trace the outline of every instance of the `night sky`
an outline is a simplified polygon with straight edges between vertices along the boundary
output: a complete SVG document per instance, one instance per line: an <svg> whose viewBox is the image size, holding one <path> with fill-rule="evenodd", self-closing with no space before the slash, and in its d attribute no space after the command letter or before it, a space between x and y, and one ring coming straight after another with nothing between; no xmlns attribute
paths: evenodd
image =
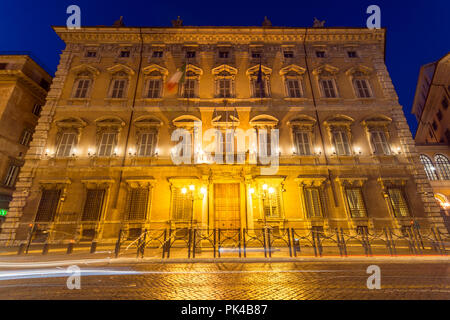
<svg viewBox="0 0 450 320"><path fill-rule="evenodd" d="M212 1L194 0L174 1L120 1L112 0L66 1L0 0L0 53L11 51L29 51L47 71L53 75L59 62L59 54L64 47L63 43L53 31L50 25L65 25L67 17L66 8L73 3L81 7L81 26L104 25L112 25L120 16L124 16L125 26L171 26L170 21L180 15L185 25L234 26L261 26L264 16L268 16L274 26L311 27L314 17L326 21L325 27L345 26L352 27L365 27L367 18L366 9L371 3L381 7L381 26L387 28L386 63L412 131L415 132L417 125L414 117L410 113L420 66L437 60L450 50L450 0L382 1L340 1L336 0L280 1L246 1L242 0Z"/></svg>

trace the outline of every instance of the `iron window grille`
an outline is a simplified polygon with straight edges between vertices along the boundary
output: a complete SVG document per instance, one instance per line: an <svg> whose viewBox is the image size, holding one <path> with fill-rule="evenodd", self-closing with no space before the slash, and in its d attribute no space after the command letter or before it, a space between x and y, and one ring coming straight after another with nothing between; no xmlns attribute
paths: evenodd
<svg viewBox="0 0 450 320"><path fill-rule="evenodd" d="M408 205L406 201L403 188L391 187L393 188L388 188L388 193L389 197L395 217L399 218L400 217L406 217L410 216L409 211Z"/></svg>
<svg viewBox="0 0 450 320"><path fill-rule="evenodd" d="M149 196L149 188L132 188L129 193L128 210L127 220L142 220L146 219L147 213L148 204Z"/></svg>
<svg viewBox="0 0 450 320"><path fill-rule="evenodd" d="M363 218L367 217L367 213L366 208L363 197L362 190L361 188L346 188L345 190L346 194L347 202L351 217L354 218Z"/></svg>
<svg viewBox="0 0 450 320"><path fill-rule="evenodd" d="M324 216L323 215L320 189L317 187L306 187L308 188L304 188L304 192L305 204L308 216L308 217L312 218L316 218Z"/></svg>
<svg viewBox="0 0 450 320"><path fill-rule="evenodd" d="M54 219L59 202L61 193L61 189L43 189L37 212L35 222L50 222L54 220Z"/></svg>
<svg viewBox="0 0 450 320"><path fill-rule="evenodd" d="M172 218L177 221L187 221L191 219L193 207L193 200L189 192L183 193L181 192L181 188L175 186L172 190Z"/></svg>
<svg viewBox="0 0 450 320"><path fill-rule="evenodd" d="M105 192L105 189L87 189L86 195L86 199L83 211L82 221L99 221L101 216Z"/></svg>

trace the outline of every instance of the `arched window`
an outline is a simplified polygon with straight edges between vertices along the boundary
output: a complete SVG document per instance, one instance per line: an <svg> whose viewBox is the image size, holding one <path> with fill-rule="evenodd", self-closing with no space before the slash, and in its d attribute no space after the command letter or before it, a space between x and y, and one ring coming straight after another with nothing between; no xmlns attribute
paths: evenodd
<svg viewBox="0 0 450 320"><path fill-rule="evenodd" d="M436 174L436 170L431 160L428 156L421 154L420 157L420 159L422 163L424 166L425 171L429 180L437 180L438 178Z"/></svg>
<svg viewBox="0 0 450 320"><path fill-rule="evenodd" d="M447 157L441 154L437 154L434 158L438 174L439 174L440 179L445 180L450 180L450 163Z"/></svg>

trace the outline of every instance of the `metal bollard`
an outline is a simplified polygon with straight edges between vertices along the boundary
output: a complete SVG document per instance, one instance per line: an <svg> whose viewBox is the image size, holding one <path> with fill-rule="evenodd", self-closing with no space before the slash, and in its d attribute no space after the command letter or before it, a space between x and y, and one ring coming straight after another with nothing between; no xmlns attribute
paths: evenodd
<svg viewBox="0 0 450 320"><path fill-rule="evenodd" d="M92 241L90 251L91 255L92 254L96 252L97 244L97 242L96 241Z"/></svg>
<svg viewBox="0 0 450 320"><path fill-rule="evenodd" d="M68 245L67 249L66 254L72 254L73 250L74 244L73 242L69 242Z"/></svg>
<svg viewBox="0 0 450 320"><path fill-rule="evenodd" d="M45 243L43 247L42 254L43 255L47 255L49 250L49 244L47 243Z"/></svg>
<svg viewBox="0 0 450 320"><path fill-rule="evenodd" d="M21 243L19 246L18 250L17 255L22 255L24 253L25 249L25 243Z"/></svg>

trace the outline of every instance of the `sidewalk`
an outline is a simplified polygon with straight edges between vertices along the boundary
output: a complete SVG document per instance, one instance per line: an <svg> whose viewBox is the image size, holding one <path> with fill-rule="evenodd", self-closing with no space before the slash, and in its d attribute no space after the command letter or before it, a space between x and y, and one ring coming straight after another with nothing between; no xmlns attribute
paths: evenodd
<svg viewBox="0 0 450 320"><path fill-rule="evenodd" d="M417 263L450 262L450 256L433 255L423 256L372 256L368 257L364 256L351 256L347 257L335 256L329 256L319 257L311 256L293 257L253 258L194 258L196 259L178 258L163 259L157 258L148 258L122 257L116 258L106 253L97 253L93 254L52 255L44 256L28 255L16 256L0 256L0 269L28 268L47 267L67 266L76 264L80 266L85 265L109 265L132 264L148 264L155 263L162 264L197 263L273 263L328 262L336 262L343 263L364 262L371 263L375 262L382 263Z"/></svg>

